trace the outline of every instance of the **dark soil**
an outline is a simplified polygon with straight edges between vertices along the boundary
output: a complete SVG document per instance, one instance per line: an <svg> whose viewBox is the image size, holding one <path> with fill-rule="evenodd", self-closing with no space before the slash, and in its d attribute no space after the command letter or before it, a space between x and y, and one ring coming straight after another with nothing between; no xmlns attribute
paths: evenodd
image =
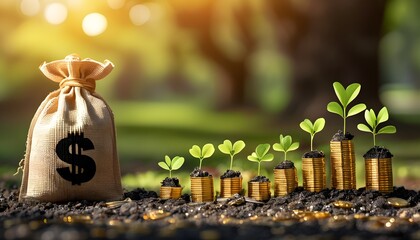
<svg viewBox="0 0 420 240"><path fill-rule="evenodd" d="M350 134L352 133L346 132L346 134L342 133L344 132L340 130L338 130L338 132L334 134L331 140L331 141L335 141L352 140L354 137L354 135Z"/></svg>
<svg viewBox="0 0 420 240"><path fill-rule="evenodd" d="M283 161L279 164L276 166L275 165L275 169L287 169L294 168L294 163L292 161L288 160L285 160Z"/></svg>
<svg viewBox="0 0 420 240"><path fill-rule="evenodd" d="M303 158L318 158L325 157L325 154L321 151L316 150L312 151L304 153Z"/></svg>
<svg viewBox="0 0 420 240"><path fill-rule="evenodd" d="M376 146L372 148L364 155L362 156L365 158L392 158L393 156L389 150L383 147L377 146Z"/></svg>
<svg viewBox="0 0 420 240"><path fill-rule="evenodd" d="M161 186L164 187L181 187L180 182L179 184L179 179L177 178L171 178L167 177L161 182Z"/></svg>
<svg viewBox="0 0 420 240"><path fill-rule="evenodd" d="M221 179L230 178L239 177L241 176L241 172L240 171L228 170L224 173L224 174L220 176Z"/></svg>
<svg viewBox="0 0 420 240"><path fill-rule="evenodd" d="M270 182L269 178L268 178L265 176L257 176L253 178L249 181L252 182Z"/></svg>
<svg viewBox="0 0 420 240"><path fill-rule="evenodd" d="M196 168L190 173L190 177L204 177L211 176L208 172L198 168L199 167Z"/></svg>
<svg viewBox="0 0 420 240"><path fill-rule="evenodd" d="M190 203L188 193L178 200L161 200L155 192L138 189L125 192L124 197L129 199L112 203L80 201L61 204L49 203L18 203L18 187L9 188L0 187L0 239L172 239L310 239L420 239L420 193L403 187L395 188L393 193L387 195L374 191L365 191L365 189L339 191L326 189L318 193L304 191L301 187L285 197L271 198L268 202L237 201L233 198L219 202L199 203ZM387 204L388 197L397 197L407 200L411 206L404 208L395 208ZM339 208L333 204L338 200L351 201L352 208ZM318 210L325 217L314 217Z"/></svg>

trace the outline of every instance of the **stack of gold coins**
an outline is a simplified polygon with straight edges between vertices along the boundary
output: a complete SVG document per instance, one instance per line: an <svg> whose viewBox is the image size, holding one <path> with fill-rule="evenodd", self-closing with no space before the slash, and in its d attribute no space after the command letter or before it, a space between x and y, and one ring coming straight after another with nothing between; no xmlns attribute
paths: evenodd
<svg viewBox="0 0 420 240"><path fill-rule="evenodd" d="M161 186L160 189L160 198L165 199L177 199L181 197L182 187L173 187Z"/></svg>
<svg viewBox="0 0 420 240"><path fill-rule="evenodd" d="M285 169L274 169L274 195L275 197L280 196L284 196L294 191L298 185L297 172L296 168L294 166L293 168Z"/></svg>
<svg viewBox="0 0 420 240"><path fill-rule="evenodd" d="M333 188L341 190L348 189L356 189L356 182L355 159L354 146L352 140L343 140L341 141L331 141L330 143L331 157L330 155L331 163L331 183Z"/></svg>
<svg viewBox="0 0 420 240"><path fill-rule="evenodd" d="M318 192L326 188L326 183L325 162L325 158L323 157L321 158L302 158L302 164L303 182L303 186L305 190L313 192Z"/></svg>
<svg viewBox="0 0 420 240"><path fill-rule="evenodd" d="M384 193L388 193L393 191L393 186L392 163L392 158L366 158L365 161L365 168L366 186L366 190L377 190Z"/></svg>
<svg viewBox="0 0 420 240"><path fill-rule="evenodd" d="M210 202L214 200L214 195L213 178L212 176L208 176L206 177L191 177L191 197L193 202Z"/></svg>
<svg viewBox="0 0 420 240"><path fill-rule="evenodd" d="M224 198L228 198L232 196L237 193L241 193L242 189L242 177L234 177L232 178L226 178L220 179L220 197Z"/></svg>
<svg viewBox="0 0 420 240"><path fill-rule="evenodd" d="M271 186L270 182L248 182L248 197L252 198L258 201L264 201L270 199L271 195L271 194L270 190Z"/></svg>

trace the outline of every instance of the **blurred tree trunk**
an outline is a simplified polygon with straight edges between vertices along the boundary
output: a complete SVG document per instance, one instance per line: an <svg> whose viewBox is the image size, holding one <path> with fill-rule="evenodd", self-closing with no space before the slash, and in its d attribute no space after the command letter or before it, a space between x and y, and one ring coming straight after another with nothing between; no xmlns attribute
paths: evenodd
<svg viewBox="0 0 420 240"><path fill-rule="evenodd" d="M278 23L279 31L284 32L286 27L288 33L285 50L292 60L294 68L294 75L292 85L293 95L289 106L284 113L286 115L299 113L310 116L324 114L320 109L325 109L328 102L337 99L332 88L332 82L339 81L345 86L357 81L362 84L362 91L356 101L366 103L368 107L377 109L380 105L379 96L380 79L379 70L379 45L382 34L382 26L386 0L372 0L368 1L360 0L343 1L331 0L309 1L298 1L288 0L286 1L270 1Z"/></svg>
<svg viewBox="0 0 420 240"><path fill-rule="evenodd" d="M250 12L249 5L244 4L234 13L237 26L242 36L240 40L244 47L245 51L242 57L238 58L233 58L227 55L214 40L214 33L215 23L214 16L218 9L217 1L210 0L202 2L200 6L192 9L179 8L176 13L177 23L183 28L193 30L201 53L209 60L218 65L222 71L220 75L222 79L220 79L219 90L221 94L216 99L218 107L226 108L241 107L249 104L246 97L246 82L249 75L249 69L247 65L248 58L255 48L255 42L249 27L251 25L248 17Z"/></svg>
<svg viewBox="0 0 420 240"><path fill-rule="evenodd" d="M386 0L319 0L315 1L277 0L265 1L267 16L276 28L276 40L280 48L289 56L293 64L292 98L284 114L299 114L316 113L321 114L320 110L325 109L328 102L336 99L332 86L333 81L338 81L346 85L355 82L362 83L362 92L357 100L365 103L370 107L377 108L380 104L378 96L379 84L379 60L378 51ZM255 25L252 21L252 4L246 1L236 8L233 14L241 37L240 41L246 51L240 59L231 59L215 42L212 33L214 26L214 13L219 10L215 0L202 1L200 7L190 8L177 8L176 15L177 22L181 28L189 29L195 34L198 45L204 56L218 65L223 71L224 79L228 84L223 86L228 97L222 96L224 107L236 107L250 104L246 100L246 83L249 72L248 60L250 55L256 50Z"/></svg>

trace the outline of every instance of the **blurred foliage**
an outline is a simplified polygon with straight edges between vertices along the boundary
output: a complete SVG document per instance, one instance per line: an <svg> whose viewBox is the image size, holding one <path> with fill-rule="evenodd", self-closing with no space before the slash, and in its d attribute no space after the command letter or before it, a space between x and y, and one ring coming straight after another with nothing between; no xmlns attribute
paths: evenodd
<svg viewBox="0 0 420 240"><path fill-rule="evenodd" d="M99 61L110 59L116 66L110 76L97 83L97 92L103 95L115 113L118 145L125 185L131 187L140 186L157 188L159 183L155 180L163 178L156 164L165 155L186 157L186 162L179 175L184 186L188 186L188 173L198 163L188 157L188 149L194 144L202 145L207 142L219 144L225 139L242 139L248 144L234 164L247 176L252 177L253 173L246 170L254 168L245 158L261 142L277 142L279 133L289 134L302 143L298 152L289 154L299 168L300 156L309 146L306 135L297 127L300 121L320 115L327 117L326 130L317 141L320 149L327 153L330 136L337 130L335 115L330 119L323 102L309 101L302 93L293 91L291 86L300 72L309 70L309 78L317 74L317 52L329 56L332 62L340 62L334 52L327 51L337 36L331 35L331 42L322 43L320 38L300 40L300 49L293 40L293 34L299 33L300 27L305 28L301 18L293 19L295 12L300 16L320 16L328 1L313 6L310 0L280 1L229 0L225 1L201 0L188 1L176 0L167 1L153 0L0 0L0 134L0 174L9 179L17 164L24 155L26 135L33 114L45 96L59 86L45 78L37 68L42 62L60 59L73 52ZM420 141L411 128L420 126L420 107L418 100L420 93L420 28L419 1L377 0L378 4L386 2L383 24L383 37L380 43L381 100L390 110L390 118L400 131L398 121L411 124L408 129L397 132L396 137L384 137L382 144L390 146L395 158L394 173L397 184L409 179L420 179L420 170L418 145ZM87 36L82 27L84 16L95 11L107 18L107 29L97 36ZM59 24L51 24L46 17L46 9L54 3L60 3L68 11L65 20ZM364 174L362 158L371 137L357 133L358 178L361 185ZM229 167L229 158L217 152L208 163L216 177ZM294 108L293 95L317 111L300 112L294 115L280 115L288 107ZM300 88L318 92L314 95L324 97L334 93L331 87L319 89L303 84ZM367 52L371 51L364 42L358 42L357 36L351 36L355 45ZM275 160L264 168L269 177L280 156L276 154ZM311 61L296 65L296 58L312 55ZM323 78L333 81L344 81L335 78L341 75L325 74ZM356 79L364 86L372 79ZM310 50L317 47L323 47L315 53ZM300 50L297 55L290 54L296 49ZM131 13L136 5L139 12ZM326 63L321 59L318 64Z"/></svg>

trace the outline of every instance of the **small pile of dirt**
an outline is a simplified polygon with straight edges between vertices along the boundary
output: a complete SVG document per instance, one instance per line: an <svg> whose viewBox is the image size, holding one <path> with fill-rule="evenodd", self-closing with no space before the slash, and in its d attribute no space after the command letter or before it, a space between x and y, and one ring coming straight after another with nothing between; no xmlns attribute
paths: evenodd
<svg viewBox="0 0 420 240"><path fill-rule="evenodd" d="M334 134L331 140L331 141L335 141L352 140L354 137L354 135L350 134L352 133L346 132L346 134L342 133L344 132L340 130L338 130L338 132Z"/></svg>
<svg viewBox="0 0 420 240"><path fill-rule="evenodd" d="M362 157L369 159L372 158L392 158L393 156L389 150L384 147L378 146L376 146L372 148Z"/></svg>
<svg viewBox="0 0 420 240"><path fill-rule="evenodd" d="M179 179L175 177L176 178L171 178L167 177L161 182L161 186L164 187L181 187L180 182L179 184Z"/></svg>
<svg viewBox="0 0 420 240"><path fill-rule="evenodd" d="M294 163L292 161L288 160L285 160L283 161L279 164L276 166L275 165L275 169L287 169L294 168Z"/></svg>
<svg viewBox="0 0 420 240"><path fill-rule="evenodd" d="M228 170L224 173L224 174L220 176L221 179L230 178L239 177L241 176L241 172L240 171Z"/></svg>
<svg viewBox="0 0 420 240"><path fill-rule="evenodd" d="M252 182L270 182L270 180L265 176L257 176L253 178L249 181Z"/></svg>
<svg viewBox="0 0 420 240"><path fill-rule="evenodd" d="M316 150L312 151L304 153L303 158L318 158L325 157L325 154L321 151Z"/></svg>
<svg viewBox="0 0 420 240"><path fill-rule="evenodd" d="M190 177L206 177L211 176L208 172L198 168L199 167L195 168L190 174Z"/></svg>

